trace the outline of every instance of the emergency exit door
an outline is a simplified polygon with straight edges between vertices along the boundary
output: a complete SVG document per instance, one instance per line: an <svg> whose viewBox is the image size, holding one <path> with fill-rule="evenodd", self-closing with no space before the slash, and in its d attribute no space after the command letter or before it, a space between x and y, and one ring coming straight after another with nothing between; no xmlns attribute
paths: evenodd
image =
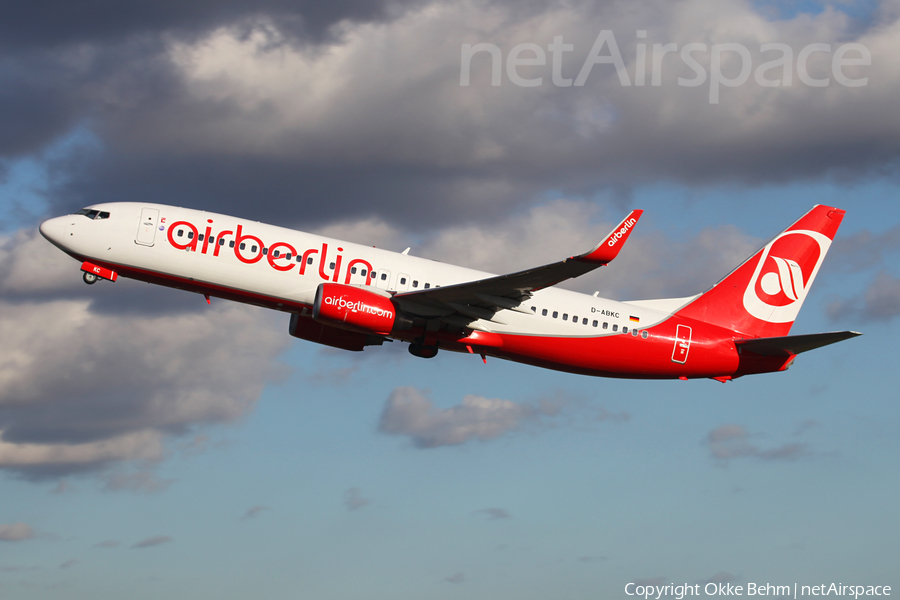
<svg viewBox="0 0 900 600"><path fill-rule="evenodd" d="M151 208L142 208L140 222L135 241L138 245L153 246L158 222L159 210Z"/></svg>
<svg viewBox="0 0 900 600"><path fill-rule="evenodd" d="M677 363L684 364L688 356L691 340L691 327L684 325L677 325L675 345L673 350L672 361Z"/></svg>

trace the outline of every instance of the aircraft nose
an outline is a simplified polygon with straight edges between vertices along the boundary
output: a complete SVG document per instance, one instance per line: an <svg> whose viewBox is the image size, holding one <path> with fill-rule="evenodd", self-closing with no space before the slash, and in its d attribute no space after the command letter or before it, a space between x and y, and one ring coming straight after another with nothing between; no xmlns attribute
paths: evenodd
<svg viewBox="0 0 900 600"><path fill-rule="evenodd" d="M40 226L40 233L49 241L56 244L62 243L64 237L65 227L65 217L56 217L44 221Z"/></svg>

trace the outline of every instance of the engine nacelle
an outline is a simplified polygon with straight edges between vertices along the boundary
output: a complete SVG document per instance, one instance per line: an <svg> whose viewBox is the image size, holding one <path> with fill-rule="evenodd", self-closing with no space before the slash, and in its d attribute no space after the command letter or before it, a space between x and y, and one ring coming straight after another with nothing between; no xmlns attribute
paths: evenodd
<svg viewBox="0 0 900 600"><path fill-rule="evenodd" d="M313 309L313 319L325 324L368 334L388 335L393 328L397 317L396 308L390 298L355 286L333 283L321 283L317 289Z"/></svg>
<svg viewBox="0 0 900 600"><path fill-rule="evenodd" d="M351 351L362 351L365 346L383 344L383 337L335 327L315 321L310 316L304 316L294 313L291 317L289 331L292 336L316 343Z"/></svg>

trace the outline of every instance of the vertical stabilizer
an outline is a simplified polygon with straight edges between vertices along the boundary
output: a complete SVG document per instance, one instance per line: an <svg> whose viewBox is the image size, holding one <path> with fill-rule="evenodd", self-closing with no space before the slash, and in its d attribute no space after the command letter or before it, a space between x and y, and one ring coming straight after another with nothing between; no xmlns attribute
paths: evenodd
<svg viewBox="0 0 900 600"><path fill-rule="evenodd" d="M678 316L695 319L727 328L749 337L774 337L787 335L801 307L843 218L845 211L832 207L817 205L708 291L677 312Z"/></svg>

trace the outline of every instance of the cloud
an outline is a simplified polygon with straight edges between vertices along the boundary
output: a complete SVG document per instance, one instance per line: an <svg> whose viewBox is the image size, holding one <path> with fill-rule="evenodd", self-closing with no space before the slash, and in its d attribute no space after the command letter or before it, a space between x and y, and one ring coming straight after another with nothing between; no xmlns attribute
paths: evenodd
<svg viewBox="0 0 900 600"><path fill-rule="evenodd" d="M140 541L131 546L132 549L147 548L169 543L174 541L174 539L167 535L160 535L156 536L150 537Z"/></svg>
<svg viewBox="0 0 900 600"><path fill-rule="evenodd" d="M719 463L723 465L734 459L739 458L751 457L766 461L786 460L791 461L807 455L807 444L797 443L790 443L768 449L763 449L749 442L750 435L744 426L733 424L725 424L714 429L708 434L706 442L713 458Z"/></svg>
<svg viewBox="0 0 900 600"><path fill-rule="evenodd" d="M43 149L81 129L95 138L94 147L42 158L52 174L44 195L56 211L95 201L126 197L136 201L168 198L170 203L241 213L248 197L261 198L251 209L259 220L319 224L354 215L367 218L382 213L415 230L435 222L460 224L499 219L545 198L547 190L622 203L631 189L651 180L696 184L783 182L833 175L843 180L894 171L900 150L900 130L892 117L900 76L890 59L897 51L897 14L886 10L864 28L835 9L774 20L756 4L729 0L713 5L697 0L669 3L575 3L520 6L499 1L381 3L341 2L326 9L271 0L250 8L236 1L216 9L166 6L145 12L124 10L122 17L78 18L64 25L26 26L2 39L20 49L2 67L7 92L0 101L0 128L9 132L0 145L0 157L41 156ZM793 57L811 42L831 44L833 51L810 56L811 73L833 79L827 87L809 87L794 77L790 86L765 87L752 79L739 87L722 87L720 104L710 104L710 78L700 87L679 86L676 79L695 75L677 51L663 57L660 85L636 85L637 30L647 30L646 44L744 44L755 68L773 56L759 50L764 43L791 43ZM575 78L601 30L613 30L632 84L625 87L611 65L595 65L585 85L560 87L551 82L551 65L520 68L523 76L544 78L536 88L514 86L504 68L500 86L490 85L492 63L485 52L472 59L472 85L460 86L462 43L494 43L506 61L515 45L530 42L544 49L560 34L575 50L563 53L562 76ZM870 82L863 88L842 87L831 75L832 55L845 42L861 43L872 51L872 65L860 69ZM53 41L40 52L24 50L19 36ZM712 54L705 50L693 56L708 74Z"/></svg>
<svg viewBox="0 0 900 600"><path fill-rule="evenodd" d="M453 575L445 578L444 581L449 583L456 584L465 582L465 576L463 572L458 572Z"/></svg>
<svg viewBox="0 0 900 600"><path fill-rule="evenodd" d="M102 469L121 461L158 461L164 457L167 438L185 435L204 424L234 421L252 409L265 383L279 379L285 371L276 358L291 342L276 315L232 302L217 302L210 308L198 297L127 280L87 287L81 283L76 263L32 233L19 232L0 240L0 359L0 467L34 479L55 477L81 471ZM145 475L111 476L107 481L109 489L161 487ZM189 298L197 303L186 311L178 303L149 305L156 294Z"/></svg>
<svg viewBox="0 0 900 600"><path fill-rule="evenodd" d="M510 514L504 509L500 508L488 508L475 511L476 514L484 514L488 520L492 520L503 519L511 518Z"/></svg>
<svg viewBox="0 0 900 600"><path fill-rule="evenodd" d="M412 387L398 387L388 397L380 419L379 431L386 434L408 436L417 448L434 448L442 446L462 444L474 440L490 440L517 429L527 422L540 422L540 418L556 416L561 408L554 403L536 404L523 404L501 399L490 399L473 395L465 396L461 404L445 409L436 408L428 397L427 393Z"/></svg>
<svg viewBox="0 0 900 600"><path fill-rule="evenodd" d="M345 505L348 511L354 511L370 503L370 500L363 497L360 488L354 487L349 489L345 493Z"/></svg>
<svg viewBox="0 0 900 600"><path fill-rule="evenodd" d="M243 516L241 520L246 520L251 519L259 515L261 512L271 510L271 508L267 506L261 505L257 505L248 509Z"/></svg>
<svg viewBox="0 0 900 600"><path fill-rule="evenodd" d="M109 491L122 491L124 490L143 493L156 493L164 491L173 483L178 480L172 479L159 479L154 473L144 470L131 473L124 473L116 472L103 474L102 478L105 482L105 489Z"/></svg>
<svg viewBox="0 0 900 600"><path fill-rule="evenodd" d="M0 524L0 541L6 541L13 542L26 540L34 538L36 536L36 532L27 524L23 522L16 522L18 523L6 524Z"/></svg>
<svg viewBox="0 0 900 600"><path fill-rule="evenodd" d="M59 565L59 569L68 569L74 566L80 562L76 559L71 559Z"/></svg>
<svg viewBox="0 0 900 600"><path fill-rule="evenodd" d="M713 583L728 583L740 580L740 577L724 571L721 571L706 579L699 582L700 584Z"/></svg>
<svg viewBox="0 0 900 600"><path fill-rule="evenodd" d="M862 322L887 322L900 315L900 279L886 272L881 271L863 293L849 299L834 301L828 305L827 312L832 321L843 321L849 318L855 318Z"/></svg>

